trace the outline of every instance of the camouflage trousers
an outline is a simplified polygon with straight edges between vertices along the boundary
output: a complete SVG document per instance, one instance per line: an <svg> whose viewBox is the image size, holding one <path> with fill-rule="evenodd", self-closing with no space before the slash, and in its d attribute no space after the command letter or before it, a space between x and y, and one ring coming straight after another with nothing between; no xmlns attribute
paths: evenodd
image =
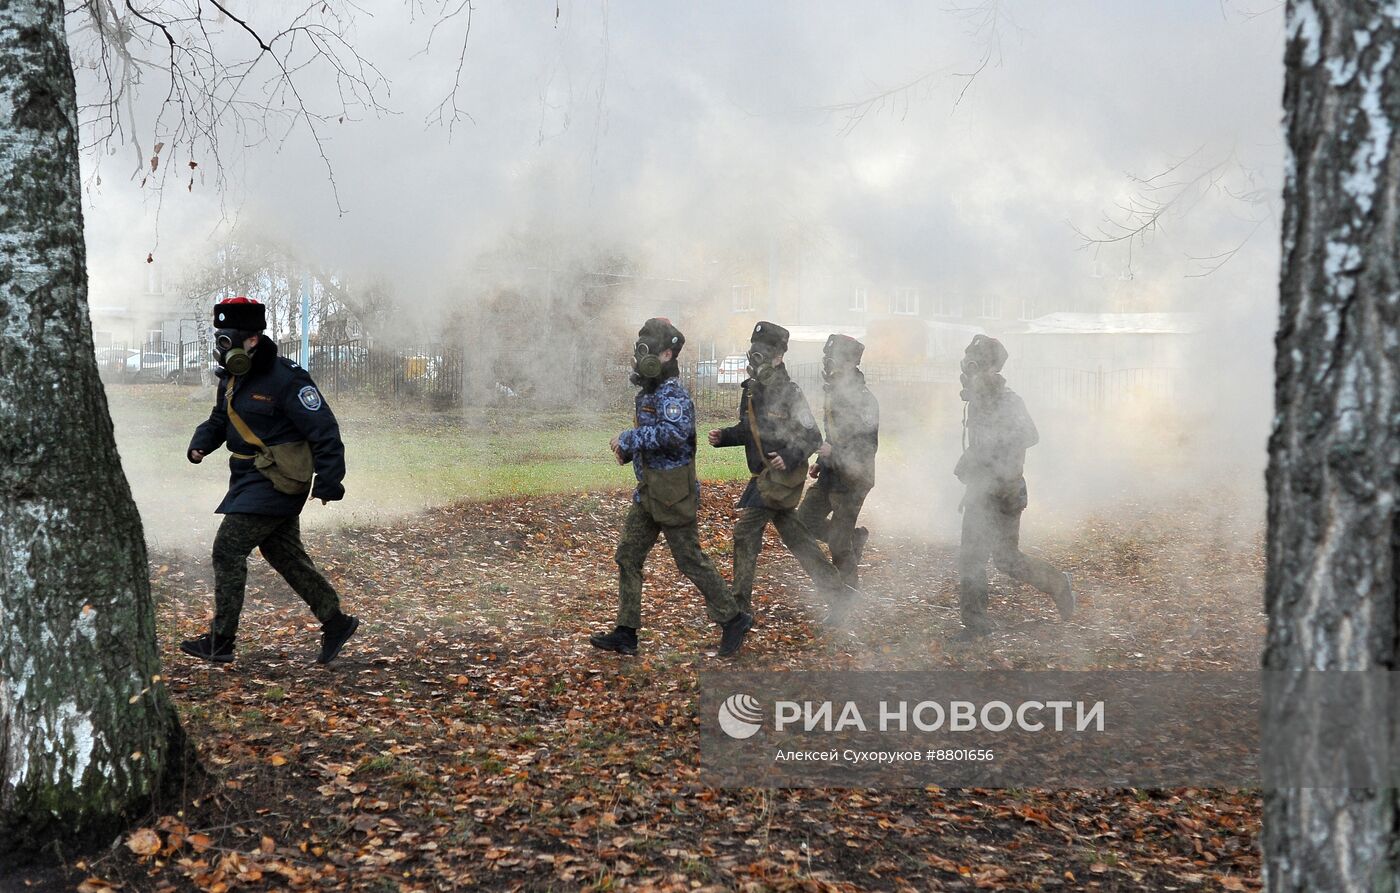
<svg viewBox="0 0 1400 893"><path fill-rule="evenodd" d="M764 532L769 522L773 524L784 544L795 557L820 591L829 597L845 591L839 573L827 559L817 541L799 519L797 509L777 510L764 507L749 507L742 509L733 533L733 595L739 610L752 614L752 591L758 556L762 550Z"/></svg>
<svg viewBox="0 0 1400 893"><path fill-rule="evenodd" d="M964 506L959 556L960 612L963 624L970 629L986 630L991 625L987 616L988 602L988 580L986 566L989 558L999 571L1020 582L1026 583L1047 594L1053 594L1064 582L1064 575L1046 560L1022 553L1019 548L1019 526L1024 503L1011 503L1012 511L995 498L969 496Z"/></svg>
<svg viewBox="0 0 1400 893"><path fill-rule="evenodd" d="M833 563L846 584L855 586L857 582L857 570L854 551L854 531L869 488L843 489L832 486L823 474L814 486L808 488L797 511L798 518L815 539L828 543Z"/></svg>
<svg viewBox="0 0 1400 893"><path fill-rule="evenodd" d="M225 515L214 540L213 557L216 598L212 632L219 640L232 639L236 635L244 600L247 575L247 557L257 547L269 564L280 574L323 624L340 614L339 598L335 590L315 566L301 542L299 517L231 513Z"/></svg>
<svg viewBox="0 0 1400 893"><path fill-rule="evenodd" d="M635 629L641 627L641 598L644 562L663 531L672 556L679 570L699 588L704 598L709 620L722 623L733 618L737 612L734 600L724 579L700 547L697 524L664 527L656 522L640 504L632 503L625 518L615 557L619 570L619 604L617 624Z"/></svg>

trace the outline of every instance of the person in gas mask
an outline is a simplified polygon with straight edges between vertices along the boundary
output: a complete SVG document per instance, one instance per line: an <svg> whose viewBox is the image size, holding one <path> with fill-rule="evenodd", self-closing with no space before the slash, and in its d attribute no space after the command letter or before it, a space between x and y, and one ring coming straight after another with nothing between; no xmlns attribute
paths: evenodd
<svg viewBox="0 0 1400 893"><path fill-rule="evenodd" d="M277 354L277 345L262 334L266 325L264 305L241 296L219 302L214 308L215 338L214 356L219 365L215 404L208 420L199 425L187 449L187 460L197 464L223 444L231 451L229 489L216 511L224 515L213 544L215 612L210 632L181 643L182 652L214 662L232 662L245 589L248 556L255 547L311 609L323 626L318 663L331 662L358 627L358 619L342 612L337 593L308 556L301 541L299 517L308 495L325 503L344 498L345 452L336 419L306 370Z"/></svg>
<svg viewBox="0 0 1400 893"><path fill-rule="evenodd" d="M843 584L835 567L827 560L815 538L796 515L807 476L808 460L821 444L822 438L802 390L790 377L783 361L790 335L785 328L764 320L755 326L748 355L748 378L742 383L738 424L709 432L709 442L716 447L744 446L751 478L739 501L741 512L733 533L733 593L740 610L752 614L752 586L765 529L769 522L821 592L831 600L834 609L854 591Z"/></svg>
<svg viewBox="0 0 1400 893"><path fill-rule="evenodd" d="M967 641L986 635L995 628L987 613L988 585L986 567L989 557L1000 571L1053 597L1061 619L1068 620L1076 607L1070 577L1042 559L1024 554L1019 548L1020 517L1029 502L1023 473L1026 450L1038 442L1038 433L1020 397L1010 390L1000 372L1009 355L999 340L979 334L970 343L961 362L961 400L966 401L963 452L953 472L967 489L961 506L963 514L959 559L960 611L964 629L957 638Z"/></svg>
<svg viewBox="0 0 1400 893"><path fill-rule="evenodd" d="M846 335L832 334L825 343L822 370L824 394L824 439L809 475L817 482L806 490L797 517L816 538L828 544L834 564L846 585L858 589L858 566L869 530L856 526L864 501L874 484L875 456L878 448L879 404L867 386L859 365L865 345Z"/></svg>
<svg viewBox="0 0 1400 893"><path fill-rule="evenodd" d="M723 658L737 654L754 618L738 609L725 581L700 547L697 520L699 489L695 468L696 438L693 402L680 380L677 357L685 342L683 334L665 318L652 318L643 323L634 346L634 369L630 382L640 389L635 399L635 425L612 439L610 446L620 465L631 461L638 484L624 522L615 557L619 570L619 604L616 625L612 632L595 634L589 640L595 648L627 654L637 654L641 611L642 570L647 556L662 533L678 568L702 591L709 619L721 626L722 632L718 653Z"/></svg>

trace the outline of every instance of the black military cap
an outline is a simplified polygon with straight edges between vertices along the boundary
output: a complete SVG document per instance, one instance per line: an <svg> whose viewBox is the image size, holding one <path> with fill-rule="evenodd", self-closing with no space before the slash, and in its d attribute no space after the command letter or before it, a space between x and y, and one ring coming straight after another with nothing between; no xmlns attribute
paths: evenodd
<svg viewBox="0 0 1400 893"><path fill-rule="evenodd" d="M1000 371L1009 357L1008 352L1001 342L995 338L978 333L972 340L965 351L965 358L976 362L980 370L995 373Z"/></svg>
<svg viewBox="0 0 1400 893"><path fill-rule="evenodd" d="M765 321L761 321L755 325L751 335L751 343L767 345L779 353L786 353L790 334L788 330L776 324Z"/></svg>
<svg viewBox="0 0 1400 893"><path fill-rule="evenodd" d="M245 297L236 297L216 303L214 310L214 325L216 329L230 329L242 332L260 332L266 328L265 305Z"/></svg>
<svg viewBox="0 0 1400 893"><path fill-rule="evenodd" d="M859 340L843 334L832 334L828 338L824 348L824 354L834 360L859 364L865 347Z"/></svg>
<svg viewBox="0 0 1400 893"><path fill-rule="evenodd" d="M668 349L672 350L675 355L679 354L685 342L685 336L666 318L651 318L646 321L638 332L638 341L646 343L649 349L658 355Z"/></svg>

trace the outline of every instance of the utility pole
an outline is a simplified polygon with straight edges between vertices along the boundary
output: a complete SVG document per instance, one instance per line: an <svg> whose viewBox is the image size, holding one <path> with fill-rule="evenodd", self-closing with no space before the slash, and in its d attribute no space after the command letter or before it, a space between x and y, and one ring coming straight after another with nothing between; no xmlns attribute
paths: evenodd
<svg viewBox="0 0 1400 893"><path fill-rule="evenodd" d="M301 335L300 356L300 364L304 369L309 368L309 333L311 292L312 280L309 273L304 273L302 280L301 313L300 331Z"/></svg>

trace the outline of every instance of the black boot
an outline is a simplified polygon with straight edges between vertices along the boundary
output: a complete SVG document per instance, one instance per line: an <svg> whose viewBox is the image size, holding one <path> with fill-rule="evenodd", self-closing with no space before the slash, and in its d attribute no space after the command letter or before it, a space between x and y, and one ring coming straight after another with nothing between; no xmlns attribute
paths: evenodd
<svg viewBox="0 0 1400 893"><path fill-rule="evenodd" d="M851 562L853 567L858 566L862 558L864 549L869 539L869 532L867 528L863 527L859 527L854 529L852 544L852 549Z"/></svg>
<svg viewBox="0 0 1400 893"><path fill-rule="evenodd" d="M593 647L626 655L636 655L638 651L637 629L619 625L612 632L604 634L598 633L591 636L589 641Z"/></svg>
<svg viewBox="0 0 1400 893"><path fill-rule="evenodd" d="M718 653L719 657L727 658L737 655L741 648L744 638L753 625L754 621L753 615L741 611L728 621L722 624L722 635Z"/></svg>
<svg viewBox="0 0 1400 893"><path fill-rule="evenodd" d="M217 638L211 634L207 633L195 638L182 641L180 645L180 650L185 653L209 661L223 663L228 663L234 661L234 638Z"/></svg>
<svg viewBox="0 0 1400 893"><path fill-rule="evenodd" d="M355 632L359 625L359 621L355 616L342 614L337 618L333 618L325 623L322 628L322 643L320 652L317 658L317 664L328 664L336 657L346 642Z"/></svg>
<svg viewBox="0 0 1400 893"><path fill-rule="evenodd" d="M984 617L971 620L964 620L964 628L950 639L951 642L963 644L975 642L989 635L996 630L996 625L989 619Z"/></svg>

